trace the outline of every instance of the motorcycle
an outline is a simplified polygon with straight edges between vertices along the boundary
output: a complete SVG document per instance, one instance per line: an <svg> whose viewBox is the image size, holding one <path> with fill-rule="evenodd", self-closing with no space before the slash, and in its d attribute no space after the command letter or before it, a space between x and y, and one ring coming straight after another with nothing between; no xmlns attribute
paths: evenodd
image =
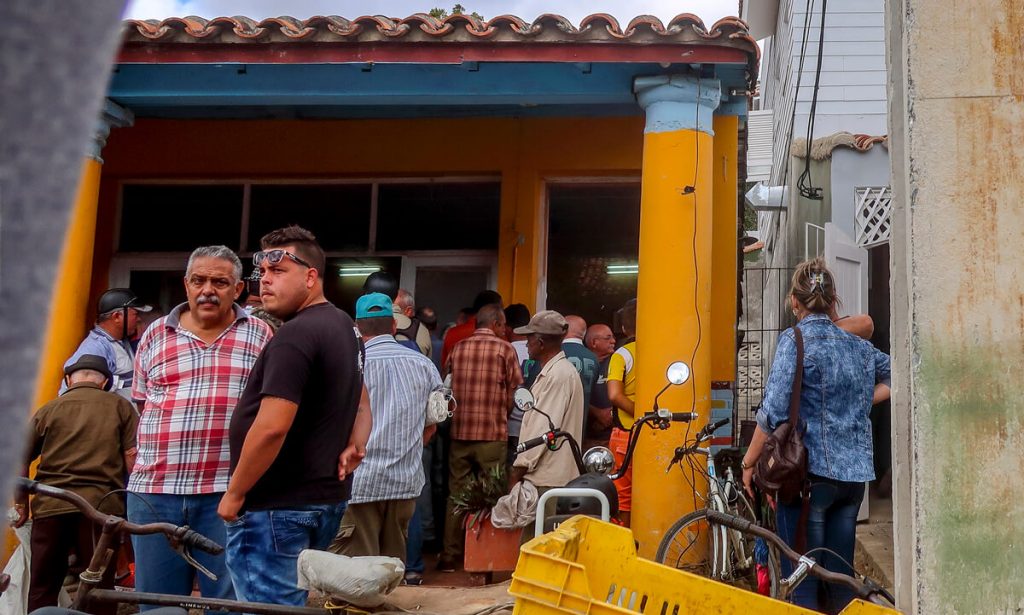
<svg viewBox="0 0 1024 615"><path fill-rule="evenodd" d="M673 422L689 422L698 418L696 412L673 412L659 407L658 400L669 388L684 384L691 377L691 370L685 362L677 361L669 365L666 371L667 383L655 397L652 410L637 418L631 430L626 453L621 467L614 472L615 460L610 448L602 446L594 447L581 454L579 445L571 434L556 427L549 415L537 406L533 394L526 388L517 389L514 394L514 404L523 412L539 412L548 419L549 430L540 436L523 441L516 448L517 454L539 446L545 446L553 452L568 442L580 474L563 487L549 490L540 497L537 507L536 535L550 531L572 516L583 515L601 518L607 522L618 517L618 495L613 482L624 476L630 465L639 436L645 426L659 430L667 430ZM556 514L545 518L543 514L545 503L557 497ZM704 429L716 429L721 425L710 425Z"/></svg>

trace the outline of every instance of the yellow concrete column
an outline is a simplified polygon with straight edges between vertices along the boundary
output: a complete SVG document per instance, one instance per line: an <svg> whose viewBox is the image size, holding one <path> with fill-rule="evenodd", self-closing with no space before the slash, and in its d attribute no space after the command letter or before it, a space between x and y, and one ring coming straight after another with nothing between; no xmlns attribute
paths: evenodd
<svg viewBox="0 0 1024 615"><path fill-rule="evenodd" d="M35 408L54 398L60 385L63 364L75 350L85 334L89 298L100 179L102 166L100 161L90 157L85 159L74 206L72 212L52 293L53 301L48 320L47 332L41 356L35 396Z"/></svg>
<svg viewBox="0 0 1024 615"><path fill-rule="evenodd" d="M738 135L739 117L726 115L715 115L714 120L714 143L712 164L713 188L711 315L711 382L735 382L737 353L736 342L738 275L738 198L737 181Z"/></svg>
<svg viewBox="0 0 1024 615"><path fill-rule="evenodd" d="M694 429L707 422L710 407L711 355L711 302L713 194L712 167L713 154L712 115L720 100L720 85L717 80L678 75L636 79L635 89L646 114L642 180L638 297L637 358L637 414L651 410L654 397L666 382L665 369L673 361L684 360L692 369L691 379L682 386L670 388L660 399L660 406L675 411L697 411L701 417ZM665 468L686 433L685 425L676 425L664 433L645 429L640 437L633 468L632 527L643 557L652 558L664 532L673 521L694 507L693 491L679 471L666 474ZM695 485L706 493L706 482Z"/></svg>
<svg viewBox="0 0 1024 615"><path fill-rule="evenodd" d="M100 182L103 161L100 155L112 127L127 127L134 121L131 112L107 100L83 166L83 169L65 239L59 266L54 281L52 306L48 319L47 331L40 359L35 398L37 407L54 397L60 385L63 364L82 340L87 329L86 316L88 312Z"/></svg>

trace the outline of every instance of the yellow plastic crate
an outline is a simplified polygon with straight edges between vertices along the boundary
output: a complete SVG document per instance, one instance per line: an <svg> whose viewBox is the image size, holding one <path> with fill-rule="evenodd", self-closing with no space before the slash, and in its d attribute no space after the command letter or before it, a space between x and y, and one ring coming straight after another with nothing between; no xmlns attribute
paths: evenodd
<svg viewBox="0 0 1024 615"><path fill-rule="evenodd" d="M577 516L564 523L555 531L538 537L523 546L508 592L516 599L514 615L553 615L557 614L602 615L636 614L651 615L751 615L755 613L790 614L811 614L811 611L639 558L636 554L632 534L628 529L587 517ZM896 611L857 600L842 611L847 615L892 614Z"/></svg>

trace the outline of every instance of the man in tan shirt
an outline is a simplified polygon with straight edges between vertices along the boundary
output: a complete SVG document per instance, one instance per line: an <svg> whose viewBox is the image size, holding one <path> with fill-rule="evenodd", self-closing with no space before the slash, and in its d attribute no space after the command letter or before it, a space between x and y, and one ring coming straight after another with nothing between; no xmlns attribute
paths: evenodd
<svg viewBox="0 0 1024 615"><path fill-rule="evenodd" d="M548 310L537 313L525 327L516 328L515 333L527 335L527 346L530 358L540 367L540 372L530 389L535 399L535 407L549 416L555 427L571 433L578 444L581 440L584 411L584 393L579 375L562 350L562 343L568 328L565 318L557 312ZM527 480L536 485L539 495L551 488L563 486L579 474L570 448L567 444L553 452L541 445L517 455L510 474L510 487L522 480ZM549 430L548 418L538 411L528 411L524 414L519 441L525 441L543 434ZM532 534L532 526L528 526L524 534Z"/></svg>

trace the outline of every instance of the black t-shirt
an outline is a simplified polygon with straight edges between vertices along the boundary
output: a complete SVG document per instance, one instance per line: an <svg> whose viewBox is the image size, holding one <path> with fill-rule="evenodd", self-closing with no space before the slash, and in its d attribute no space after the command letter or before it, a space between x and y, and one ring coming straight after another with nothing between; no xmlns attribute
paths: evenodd
<svg viewBox="0 0 1024 615"><path fill-rule="evenodd" d="M611 408L612 404L608 397L607 384L607 377L609 364L611 355L599 363L597 371L597 378L595 379L590 398L590 404L599 408ZM611 427L600 429L591 424L590 416L588 411L586 422L587 426L586 433L588 437L595 439L606 439L610 437L611 431Z"/></svg>
<svg viewBox="0 0 1024 615"><path fill-rule="evenodd" d="M237 465L245 438L257 415L263 395L281 398L298 404L298 410L280 452L270 467L246 496L245 508L256 510L310 504L339 503L348 499L351 491L351 477L342 483L337 477L339 455L347 445L355 419L362 388L363 349L351 318L329 302L306 307L284 324L267 345L255 363L230 423L231 472Z"/></svg>

